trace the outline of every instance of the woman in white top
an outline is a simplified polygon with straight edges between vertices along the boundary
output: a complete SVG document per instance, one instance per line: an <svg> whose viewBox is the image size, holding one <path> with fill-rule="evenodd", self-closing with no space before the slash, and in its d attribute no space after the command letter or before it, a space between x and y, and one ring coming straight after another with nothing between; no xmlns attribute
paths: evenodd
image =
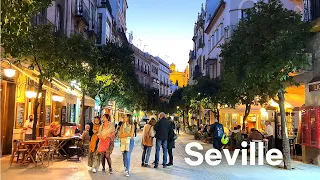
<svg viewBox="0 0 320 180"><path fill-rule="evenodd" d="M123 154L123 162L124 164L125 174L128 178L129 177L130 171L130 159L131 155L134 145L134 126L132 120L132 116L129 114L127 114L124 119L124 121L120 128L119 136L120 138L120 148Z"/></svg>

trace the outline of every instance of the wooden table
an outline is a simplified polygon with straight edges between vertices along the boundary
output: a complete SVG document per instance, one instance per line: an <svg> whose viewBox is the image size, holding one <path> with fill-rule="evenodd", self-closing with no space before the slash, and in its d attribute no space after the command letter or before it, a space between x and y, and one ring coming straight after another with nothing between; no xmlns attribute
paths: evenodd
<svg viewBox="0 0 320 180"><path fill-rule="evenodd" d="M55 140L53 141L58 141L58 144L54 147L54 151L58 152L58 154L62 156L63 158L63 156L60 152L61 149L66 155L68 155L66 151L63 148L68 141L74 139L74 137L48 137L47 140L50 141Z"/></svg>
<svg viewBox="0 0 320 180"><path fill-rule="evenodd" d="M23 144L25 144L28 148L28 152L26 158L26 160L29 156L30 158L34 164L35 162L36 164L35 158L34 160L33 154L36 154L39 149L40 149L44 142L44 140L27 140L29 141L24 141Z"/></svg>

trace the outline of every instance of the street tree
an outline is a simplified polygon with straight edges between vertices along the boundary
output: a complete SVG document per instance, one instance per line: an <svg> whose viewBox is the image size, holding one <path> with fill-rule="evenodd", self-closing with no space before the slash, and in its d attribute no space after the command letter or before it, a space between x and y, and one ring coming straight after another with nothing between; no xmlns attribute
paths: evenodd
<svg viewBox="0 0 320 180"><path fill-rule="evenodd" d="M224 45L222 51L222 58L226 61L233 59L233 62L237 61L241 62L241 72L247 81L238 81L241 77L234 77L237 85L257 89L256 93L249 91L247 92L262 96L268 95L271 98L278 98L281 117L282 137L283 141L284 169L291 169L290 149L286 124L286 118L284 104L284 96L286 87L296 84L291 74L299 71L307 65L305 41L308 41L310 26L301 20L301 15L293 11L284 8L280 0L269 0L268 4L262 1L255 4L253 8L246 10L247 16L239 22L238 28L235 31L230 42ZM228 64L224 62L224 68L228 68ZM248 89L244 88L240 93L247 91ZM240 70L232 69L239 73ZM236 93L240 92L237 89Z"/></svg>
<svg viewBox="0 0 320 180"><path fill-rule="evenodd" d="M23 48L21 45L21 40L23 36L26 36L30 29L31 18L43 9L45 9L51 5L52 0L39 0L35 1L35 0L29 1L25 0L21 1L3 0L1 2L1 46L5 49L7 53L14 51L18 49Z"/></svg>
<svg viewBox="0 0 320 180"><path fill-rule="evenodd" d="M35 26L31 27L29 31L25 34L15 39L21 43L19 48L9 48L5 50L5 53L10 54L15 59L13 63L18 64L22 63L28 65L28 69L34 70L35 74L37 74L37 93L34 102L33 110L34 114L34 122L33 127L32 138L35 139L36 137L36 129L38 118L38 108L40 104L39 99L39 95L42 91L42 87L45 82L50 82L61 70L61 68L70 63L67 62L59 56L59 52L62 51L61 45L65 43L58 34L54 34L53 27L48 25L42 25L40 26ZM10 42L9 40L8 44L9 46Z"/></svg>

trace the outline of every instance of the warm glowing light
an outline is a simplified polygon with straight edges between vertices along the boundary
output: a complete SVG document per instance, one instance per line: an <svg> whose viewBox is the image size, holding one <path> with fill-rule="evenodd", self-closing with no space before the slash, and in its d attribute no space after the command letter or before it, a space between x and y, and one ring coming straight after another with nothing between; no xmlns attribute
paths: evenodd
<svg viewBox="0 0 320 180"><path fill-rule="evenodd" d="M36 98L37 93L33 91L26 91L26 97L31 99L32 98ZM43 94L39 93L38 97L39 99L42 95Z"/></svg>
<svg viewBox="0 0 320 180"><path fill-rule="evenodd" d="M58 102L62 102L64 98L64 97L54 95L53 97L52 95L52 100Z"/></svg>
<svg viewBox="0 0 320 180"><path fill-rule="evenodd" d="M17 70L11 69L4 69L4 72L5 76L9 77L10 78L14 76L16 71Z"/></svg>

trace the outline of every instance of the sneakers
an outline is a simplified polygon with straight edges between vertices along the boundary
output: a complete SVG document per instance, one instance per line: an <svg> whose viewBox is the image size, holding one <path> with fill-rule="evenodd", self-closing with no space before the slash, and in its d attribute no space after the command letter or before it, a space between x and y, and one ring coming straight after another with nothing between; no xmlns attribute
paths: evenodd
<svg viewBox="0 0 320 180"><path fill-rule="evenodd" d="M127 170L125 176L128 177L130 176L129 172Z"/></svg>
<svg viewBox="0 0 320 180"><path fill-rule="evenodd" d="M113 174L113 172L112 168L109 168L109 173L112 174Z"/></svg>
<svg viewBox="0 0 320 180"><path fill-rule="evenodd" d="M150 167L150 165L146 164L144 164L144 167Z"/></svg>
<svg viewBox="0 0 320 180"><path fill-rule="evenodd" d="M172 166L174 164L171 163L169 163L165 166Z"/></svg>
<svg viewBox="0 0 320 180"><path fill-rule="evenodd" d="M97 171L94 167L92 170L93 173L96 173Z"/></svg>

